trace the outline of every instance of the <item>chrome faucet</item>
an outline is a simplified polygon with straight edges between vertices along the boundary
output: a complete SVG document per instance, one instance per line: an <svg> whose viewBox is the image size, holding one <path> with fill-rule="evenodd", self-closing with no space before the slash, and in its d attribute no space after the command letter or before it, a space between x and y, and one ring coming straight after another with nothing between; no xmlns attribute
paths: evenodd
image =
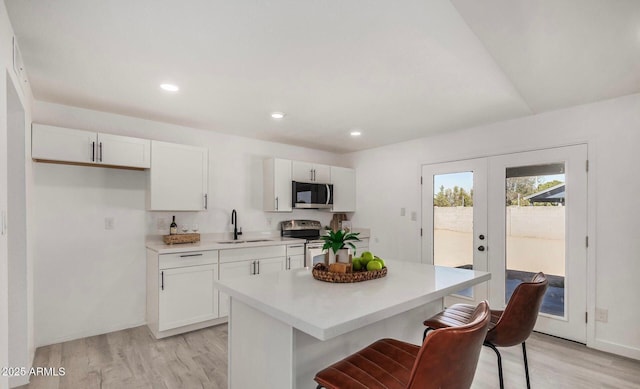
<svg viewBox="0 0 640 389"><path fill-rule="evenodd" d="M234 226L234 238L232 239L236 240L238 239L238 235L243 233L238 233L237 222L237 213L235 209L233 209L232 212L231 218L231 222Z"/></svg>

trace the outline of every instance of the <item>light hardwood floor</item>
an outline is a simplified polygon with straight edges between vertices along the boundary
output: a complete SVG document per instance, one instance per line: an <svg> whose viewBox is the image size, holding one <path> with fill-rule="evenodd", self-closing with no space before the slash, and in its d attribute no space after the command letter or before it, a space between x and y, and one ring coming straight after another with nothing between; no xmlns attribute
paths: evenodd
<svg viewBox="0 0 640 389"><path fill-rule="evenodd" d="M28 389L159 388L227 388L227 325L221 325L161 340L155 340L145 326L39 348L36 353L34 367L64 367L67 373L62 377L33 377L30 384L20 389ZM589 349L582 345L540 334L534 333L527 343L531 381L533 389L586 388L640 388L640 362ZM525 381L521 347L502 349L506 388L525 388ZM482 389L498 389L497 367L495 353L484 346L472 388ZM316 388L311 382L308 388Z"/></svg>

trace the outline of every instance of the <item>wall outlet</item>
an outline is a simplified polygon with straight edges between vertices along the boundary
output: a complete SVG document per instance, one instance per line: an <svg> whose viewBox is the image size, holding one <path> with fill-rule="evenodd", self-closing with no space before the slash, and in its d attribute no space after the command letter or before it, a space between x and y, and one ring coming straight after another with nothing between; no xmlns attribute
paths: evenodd
<svg viewBox="0 0 640 389"><path fill-rule="evenodd" d="M115 221L113 217L107 217L104 219L105 223L105 230L113 230Z"/></svg>
<svg viewBox="0 0 640 389"><path fill-rule="evenodd" d="M595 315L595 320L599 322L607 323L608 321L608 309L596 308Z"/></svg>
<svg viewBox="0 0 640 389"><path fill-rule="evenodd" d="M402 216L402 217L406 215L406 208L402 207L400 210L400 216Z"/></svg>

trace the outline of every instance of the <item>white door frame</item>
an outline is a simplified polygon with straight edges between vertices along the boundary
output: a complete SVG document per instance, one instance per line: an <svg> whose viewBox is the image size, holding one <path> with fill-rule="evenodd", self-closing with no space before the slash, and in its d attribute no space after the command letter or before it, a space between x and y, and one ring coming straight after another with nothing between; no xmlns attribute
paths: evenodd
<svg viewBox="0 0 640 389"><path fill-rule="evenodd" d="M495 238L501 237L504 233L504 214L506 210L504 203L504 187L500 195L493 193L489 195L490 199L487 212L494 213L498 210L496 201L500 202L499 211L502 216L499 223L494 223L488 226L488 238L487 245L494 249L488 252L493 255L502 251L502 261L487 261L487 269L492 272L491 289L489 301L497 308L504 306L504 284L497 292L494 285L503 280L496 279L494 266L504 266L504 248L497 250ZM436 163L422 164L423 179L422 194L423 229L422 246L422 263L432 263L433 259L432 253L433 241L432 231L433 227L433 220L428 217L425 211L429 205L432 206L433 199L429 200L426 196L433 196L433 183L431 177L427 177L424 170L425 166L449 165L450 164L463 163L472 159ZM595 308L595 293L593 285L595 285L595 264L590 260L595 244L595 239L591 239L588 248L584 248L585 271L583 292L585 296L586 304L584 309L592 319ZM585 169L584 182L583 188L586 192L586 197L582 214L584 221L583 226L584 234L583 240L589 233L594 237L594 225L590 221L594 220L595 214L593 207L588 207L589 203L593 201L594 183L587 181L586 172L586 159L579 162L574 162L571 167L567 166L567 172L571 169ZM496 159L512 157L516 155L523 157L537 153L543 155L548 151L552 152L558 149L575 147L584 148L584 159L588 158L588 144L585 142L576 144L562 145L547 148L516 152L511 152L507 154L496 154L477 158ZM578 339L570 334L561 336L591 345L594 341L594 322L591 318L585 326L584 334L579 335ZM519 161L515 166L528 164L526 160ZM504 177L500 177L502 181L504 184ZM542 328L538 330L544 331L546 329Z"/></svg>

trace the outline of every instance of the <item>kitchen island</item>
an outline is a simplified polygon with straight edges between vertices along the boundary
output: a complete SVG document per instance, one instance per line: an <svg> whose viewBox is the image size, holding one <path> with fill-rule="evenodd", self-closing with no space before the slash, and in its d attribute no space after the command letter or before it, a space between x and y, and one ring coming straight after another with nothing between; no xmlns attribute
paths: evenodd
<svg viewBox="0 0 640 389"><path fill-rule="evenodd" d="M388 261L388 275L380 279L350 284L332 284L313 279L310 269L306 268L251 277L239 278L217 282L217 288L231 296L229 327L229 389L258 387L265 388L316 388L313 379L316 372L345 356L356 351L380 338L390 337L418 344L422 341L423 320L442 310L443 297L455 292L489 280L491 274L484 272L434 266L408 262Z"/></svg>

